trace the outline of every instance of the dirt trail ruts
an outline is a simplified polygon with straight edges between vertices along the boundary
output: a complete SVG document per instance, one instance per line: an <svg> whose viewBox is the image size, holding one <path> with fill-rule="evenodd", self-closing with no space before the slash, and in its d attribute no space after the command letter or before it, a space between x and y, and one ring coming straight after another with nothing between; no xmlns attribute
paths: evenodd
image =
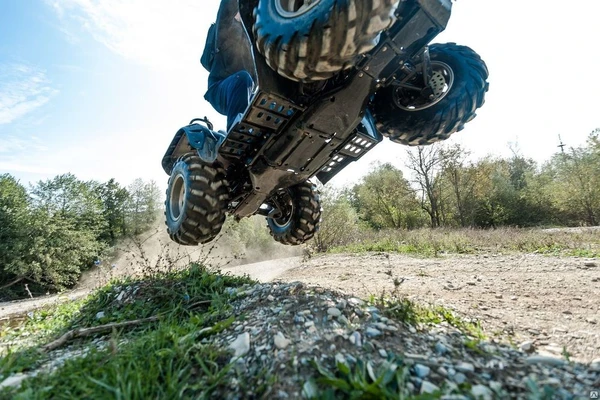
<svg viewBox="0 0 600 400"><path fill-rule="evenodd" d="M517 345L525 341L533 341L535 350L542 354L562 357L565 349L572 360L587 362L600 357L600 260L550 257L538 255L503 255L445 256L438 258L423 259L394 254L375 253L359 255L339 255L315 257L281 276L286 281L297 280L363 296L380 293L384 290L388 293L394 289L393 278L401 279L400 293L420 302L443 305L456 310L466 317L479 319L488 337L498 332L506 340L510 335Z"/></svg>

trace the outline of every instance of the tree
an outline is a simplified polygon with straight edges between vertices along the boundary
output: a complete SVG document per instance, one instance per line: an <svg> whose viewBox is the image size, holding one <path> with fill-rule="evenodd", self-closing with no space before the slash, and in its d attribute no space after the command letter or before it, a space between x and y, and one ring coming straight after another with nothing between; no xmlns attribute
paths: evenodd
<svg viewBox="0 0 600 400"><path fill-rule="evenodd" d="M117 238L125 236L127 232L126 223L126 217L127 205L130 196L128 191L117 183L113 178L107 182L98 186L97 191L100 198L103 204L103 214L107 224L105 230L102 234L102 238L112 244L114 244Z"/></svg>
<svg viewBox="0 0 600 400"><path fill-rule="evenodd" d="M137 235L148 229L156 219L159 208L160 192L155 182L151 181L147 183L139 178L132 182L128 187L129 197L127 207L127 225L131 233Z"/></svg>
<svg viewBox="0 0 600 400"><path fill-rule="evenodd" d="M321 188L321 204L323 208L322 219L319 230L314 237L314 243L317 251L323 252L328 250L329 248L348 244L358 235L359 227L358 214L351 204L348 193L337 191L328 187Z"/></svg>
<svg viewBox="0 0 600 400"><path fill-rule="evenodd" d="M25 188L13 177L8 174L4 174L0 176L0 288L4 289L15 284L25 278L22 272L26 264L26 260L22 256L29 246L30 242L29 237L29 233L27 227L30 219L28 207L29 207L29 199Z"/></svg>
<svg viewBox="0 0 600 400"><path fill-rule="evenodd" d="M414 177L414 182L418 185L421 196L421 207L429 215L431 227L435 228L441 226L441 190L439 176L440 169L442 162L442 154L439 145L434 144L427 146L418 146L416 150L410 149L407 150L408 160L406 166L413 171Z"/></svg>
<svg viewBox="0 0 600 400"><path fill-rule="evenodd" d="M403 172L390 164L386 163L377 166L358 184L354 186L352 192L353 202L361 218L377 229L384 228L414 228L422 225L422 217L416 197L408 182L403 176Z"/></svg>

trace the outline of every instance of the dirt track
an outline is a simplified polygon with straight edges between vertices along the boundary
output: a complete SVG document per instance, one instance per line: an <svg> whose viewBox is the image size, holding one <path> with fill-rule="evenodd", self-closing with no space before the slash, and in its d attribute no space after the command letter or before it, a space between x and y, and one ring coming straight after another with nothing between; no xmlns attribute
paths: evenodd
<svg viewBox="0 0 600 400"><path fill-rule="evenodd" d="M433 259L422 259L393 254L380 253L361 255L331 255L314 257L307 261L294 257L226 268L222 271L237 274L247 274L261 281L281 280L286 281L300 281L340 290L347 293L362 296L393 291L393 278L401 280L400 293L420 302L443 305L459 311L461 315L479 319L489 337L499 333L506 341L510 336L516 344L531 340L539 353L561 357L565 347L572 360L587 362L600 357L600 261L574 258L559 258L534 255L508 255L449 256ZM53 299L38 299L34 302L0 303L0 317L52 302Z"/></svg>
<svg viewBox="0 0 600 400"><path fill-rule="evenodd" d="M498 332L506 339L511 335L516 344L531 340L538 352L548 355L562 356L564 346L573 360L588 362L600 358L600 267L599 261L574 258L558 258L533 255L512 255L448 256L436 259L422 259L393 254L380 254L363 255L338 255L313 258L299 267L286 272L281 278L287 281L298 280L364 296L394 290L393 278L401 279L400 292L412 299L431 304L442 304L458 311L465 316L479 319L489 337Z"/></svg>

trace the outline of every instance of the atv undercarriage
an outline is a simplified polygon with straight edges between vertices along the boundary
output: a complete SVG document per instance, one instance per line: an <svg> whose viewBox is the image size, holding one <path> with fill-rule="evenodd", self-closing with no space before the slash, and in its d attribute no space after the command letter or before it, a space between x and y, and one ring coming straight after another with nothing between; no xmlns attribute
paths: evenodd
<svg viewBox="0 0 600 400"><path fill-rule="evenodd" d="M281 18L291 15L306 19L309 13L325 9L329 0L314 0L310 9L303 1L272 0L242 1L238 4L253 47L258 85L250 105L241 119L233 125L227 135L195 121L177 133L163 160L163 168L171 176L167 193L167 226L172 239L181 244L194 245L212 240L220 230L227 212L239 219L258 214L266 216L273 238L285 244L300 244L312 238L318 229L321 210L315 186L308 180L315 177L324 185L350 163L357 160L387 136L394 142L409 145L425 145L447 138L475 117L475 110L483 105L488 73L486 65L476 53L467 47L451 44L427 46L429 42L444 29L450 16L450 0L409 0L400 2L393 15L393 23L388 29L378 30L377 39L371 50L359 54L356 48L352 63L337 61L321 65L317 59L298 61L300 51L293 54L295 36L291 35L283 57L274 56L289 27L286 20L279 24L283 33L275 44L265 43L265 34L277 21L266 22L260 8L275 7ZM295 3L296 10L275 6ZM384 15L386 11L377 9L377 15Z"/></svg>

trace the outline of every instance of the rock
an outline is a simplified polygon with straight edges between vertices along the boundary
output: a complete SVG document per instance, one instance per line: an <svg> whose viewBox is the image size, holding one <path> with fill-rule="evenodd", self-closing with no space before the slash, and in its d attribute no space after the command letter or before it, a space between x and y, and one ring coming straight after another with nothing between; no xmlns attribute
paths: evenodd
<svg viewBox="0 0 600 400"><path fill-rule="evenodd" d="M457 373L453 376L452 377L453 381L457 384L462 384L467 381L466 380L467 378L463 373L459 372L460 373Z"/></svg>
<svg viewBox="0 0 600 400"><path fill-rule="evenodd" d="M456 371L465 372L473 373L475 369L473 364L465 362L461 362L455 366Z"/></svg>
<svg viewBox="0 0 600 400"><path fill-rule="evenodd" d="M274 338L274 342L275 346L279 349L284 349L288 347L291 342L291 340L286 338L285 337L282 332L278 332L277 334Z"/></svg>
<svg viewBox="0 0 600 400"><path fill-rule="evenodd" d="M271 302L275 300L274 296L270 295L268 295L267 298L267 300Z"/></svg>
<svg viewBox="0 0 600 400"><path fill-rule="evenodd" d="M590 268L595 268L599 266L596 263L592 262L586 262L584 265L585 267Z"/></svg>
<svg viewBox="0 0 600 400"><path fill-rule="evenodd" d="M568 315L572 315L573 313L569 310L565 310L561 313Z"/></svg>
<svg viewBox="0 0 600 400"><path fill-rule="evenodd" d="M387 351L384 349L379 349L379 353L382 358L387 358L388 356Z"/></svg>
<svg viewBox="0 0 600 400"><path fill-rule="evenodd" d="M552 366L561 366L565 364L566 363L562 360L557 358L545 356L537 355L532 355L527 358L526 361L529 364L540 364Z"/></svg>
<svg viewBox="0 0 600 400"><path fill-rule="evenodd" d="M365 332L366 336L371 338L381 336L382 334L382 332L376 328L368 327Z"/></svg>
<svg viewBox="0 0 600 400"><path fill-rule="evenodd" d="M340 309L333 307L329 308L328 307L327 314L335 318L341 316L341 313Z"/></svg>
<svg viewBox="0 0 600 400"><path fill-rule="evenodd" d="M121 302L123 299L126 293L124 292L126 291L121 291L118 296L117 295L116 301Z"/></svg>
<svg viewBox="0 0 600 400"><path fill-rule="evenodd" d="M0 389L12 387L18 387L21 385L22 381L29 377L28 375L20 373L18 373L14 375L7 378L0 383Z"/></svg>
<svg viewBox="0 0 600 400"><path fill-rule="evenodd" d="M540 386L547 385L551 386L560 387L562 384L561 380L557 378L551 377L549 378L539 382L539 384Z"/></svg>
<svg viewBox="0 0 600 400"><path fill-rule="evenodd" d="M515 301L519 298L515 296L514 296L513 295L510 299L514 301Z"/></svg>
<svg viewBox="0 0 600 400"><path fill-rule="evenodd" d="M438 354L442 355L445 354L448 350L448 348L440 341L438 341L435 346L435 350Z"/></svg>
<svg viewBox="0 0 600 400"><path fill-rule="evenodd" d="M337 304L336 307L341 310L345 309L347 306L347 301L345 299L341 299Z"/></svg>
<svg viewBox="0 0 600 400"><path fill-rule="evenodd" d="M525 352L529 352L533 350L533 342L531 341L526 341L522 343L521 343L519 347L521 351Z"/></svg>
<svg viewBox="0 0 600 400"><path fill-rule="evenodd" d="M420 394L430 394L435 392L439 390L439 387L430 382L426 381L423 381L421 385Z"/></svg>
<svg viewBox="0 0 600 400"><path fill-rule="evenodd" d="M495 297L497 299L502 299L503 297L503 295L501 294L496 294Z"/></svg>
<svg viewBox="0 0 600 400"><path fill-rule="evenodd" d="M597 324L597 321L593 319L589 318L590 319L586 319L586 323L587 322L591 324L595 324L593 325Z"/></svg>
<svg viewBox="0 0 600 400"><path fill-rule="evenodd" d="M483 385L476 385L471 388L471 394L476 398L474 399L483 400L491 400L493 394L491 390L487 387Z"/></svg>
<svg viewBox="0 0 600 400"><path fill-rule="evenodd" d="M360 332L356 331L352 333L349 338L350 342L358 347L361 347L362 345L362 338Z"/></svg>
<svg viewBox="0 0 600 400"><path fill-rule="evenodd" d="M448 376L448 372L444 367L441 366L437 369L437 373L444 377Z"/></svg>
<svg viewBox="0 0 600 400"><path fill-rule="evenodd" d="M413 368L414 368L415 373L419 378L423 378L427 377L430 373L430 368L424 365L420 364L416 364Z"/></svg>
<svg viewBox="0 0 600 400"><path fill-rule="evenodd" d="M101 312L96 313L96 319L100 319L105 317L105 313L103 311L99 311Z"/></svg>
<svg viewBox="0 0 600 400"><path fill-rule="evenodd" d="M233 350L235 357L241 357L247 354L250 349L250 336L248 332L244 332L237 337L234 341L230 343L229 348Z"/></svg>

